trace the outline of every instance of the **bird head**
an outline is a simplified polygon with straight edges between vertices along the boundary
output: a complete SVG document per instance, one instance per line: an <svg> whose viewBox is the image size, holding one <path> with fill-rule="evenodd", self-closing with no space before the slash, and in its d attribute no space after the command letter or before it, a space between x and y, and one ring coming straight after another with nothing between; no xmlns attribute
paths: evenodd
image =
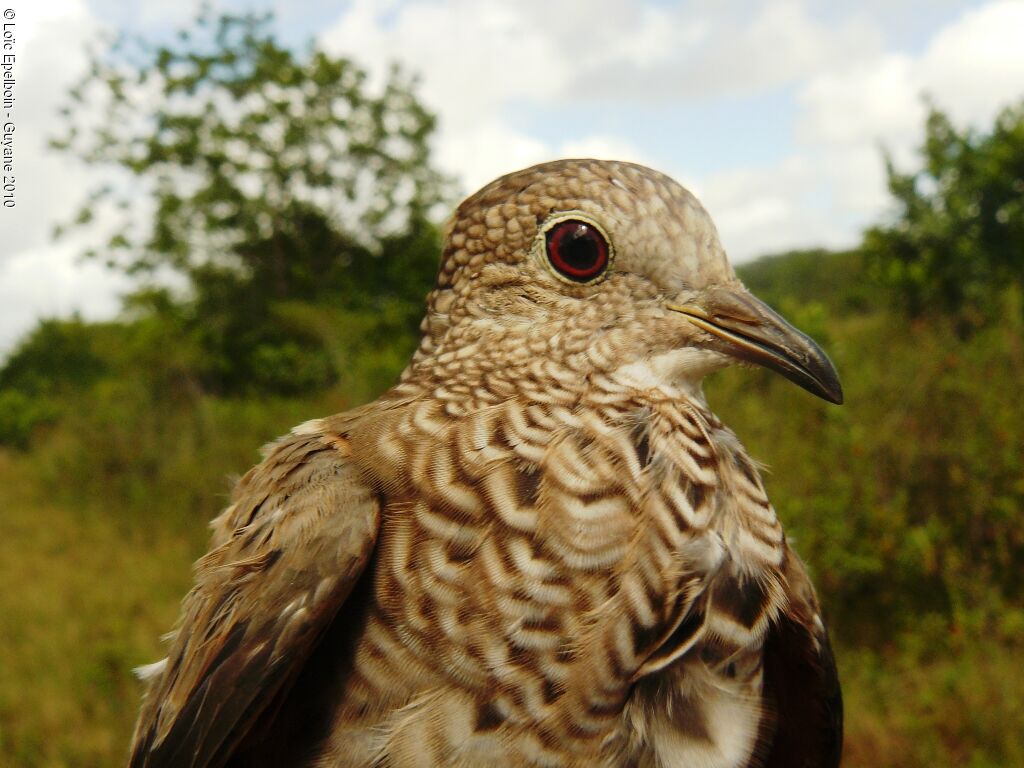
<svg viewBox="0 0 1024 768"><path fill-rule="evenodd" d="M413 365L439 365L449 373L467 370L474 376L490 370L537 370L539 360L562 371L566 377L618 373L698 388L703 375L736 361L768 367L814 394L838 404L843 398L836 370L819 346L745 289L731 267L709 215L693 195L666 175L635 164L592 160L565 160L542 164L499 178L463 201L446 227L442 263L423 326L424 338Z"/></svg>

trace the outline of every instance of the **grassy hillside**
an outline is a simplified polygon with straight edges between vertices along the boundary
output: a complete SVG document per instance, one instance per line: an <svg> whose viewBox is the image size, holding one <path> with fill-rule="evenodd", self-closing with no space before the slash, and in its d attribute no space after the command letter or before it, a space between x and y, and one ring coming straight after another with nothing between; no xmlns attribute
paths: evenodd
<svg viewBox="0 0 1024 768"><path fill-rule="evenodd" d="M856 254L814 253L763 260L744 269L745 282L823 344L838 365L848 400L842 408L823 404L776 376L753 370L728 370L706 384L712 405L768 469L768 489L793 539L814 573L834 632L849 714L845 766L1024 766L1024 693L1018 678L1024 650L1024 525L1024 410L1018 405L1024 373L1024 345L1019 306L1008 306L1004 319L963 341L940 321L907 323L879 307ZM168 336L135 326L54 326L53 332L76 356L78 374L55 383L0 386L0 434L10 438L0 450L0 632L5 654L0 670L0 765L104 766L121 764L139 697L130 667L159 658L159 635L170 627L189 582L189 565L206 548L206 522L224 503L230 480L258 459L257 447L304 419L349 407L384 387L406 356L408 341L358 346L366 320L310 307L292 307L328 344L343 380L332 390L304 398L218 398L203 393L188 376L188 355Z"/></svg>

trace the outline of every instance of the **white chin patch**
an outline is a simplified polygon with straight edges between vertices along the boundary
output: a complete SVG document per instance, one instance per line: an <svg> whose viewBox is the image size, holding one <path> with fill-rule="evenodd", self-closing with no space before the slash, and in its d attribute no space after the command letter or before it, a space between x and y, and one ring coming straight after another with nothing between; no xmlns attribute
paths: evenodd
<svg viewBox="0 0 1024 768"><path fill-rule="evenodd" d="M679 393L694 397L701 397L701 382L706 375L726 367L729 363L728 359L714 351L690 347L684 347L623 366L616 370L614 376L623 383L642 389L660 389L671 394Z"/></svg>

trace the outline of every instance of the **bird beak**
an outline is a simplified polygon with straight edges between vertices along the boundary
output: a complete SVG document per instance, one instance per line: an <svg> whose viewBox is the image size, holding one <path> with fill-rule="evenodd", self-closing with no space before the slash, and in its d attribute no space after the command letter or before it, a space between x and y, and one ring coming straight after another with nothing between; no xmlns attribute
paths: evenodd
<svg viewBox="0 0 1024 768"><path fill-rule="evenodd" d="M791 325L773 310L742 287L731 288L712 288L705 291L688 304L666 304L667 309L681 313L692 323L712 336L707 346L736 358L774 370L813 394L835 404L843 403L843 392L836 370L824 351L809 337Z"/></svg>

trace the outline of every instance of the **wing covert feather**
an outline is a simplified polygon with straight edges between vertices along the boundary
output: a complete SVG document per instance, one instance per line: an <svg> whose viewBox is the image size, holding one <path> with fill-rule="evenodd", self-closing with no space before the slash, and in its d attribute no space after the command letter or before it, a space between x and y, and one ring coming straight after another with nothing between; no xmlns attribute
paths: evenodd
<svg viewBox="0 0 1024 768"><path fill-rule="evenodd" d="M340 435L302 428L272 445L266 458L238 482L231 504L215 521L212 548L195 566L195 585L186 597L165 665L152 679L134 732L130 766L190 766L197 768L223 765L255 720L281 690L293 680L321 636L344 603L371 556L378 530L380 503L373 491L359 478L347 440Z"/></svg>

